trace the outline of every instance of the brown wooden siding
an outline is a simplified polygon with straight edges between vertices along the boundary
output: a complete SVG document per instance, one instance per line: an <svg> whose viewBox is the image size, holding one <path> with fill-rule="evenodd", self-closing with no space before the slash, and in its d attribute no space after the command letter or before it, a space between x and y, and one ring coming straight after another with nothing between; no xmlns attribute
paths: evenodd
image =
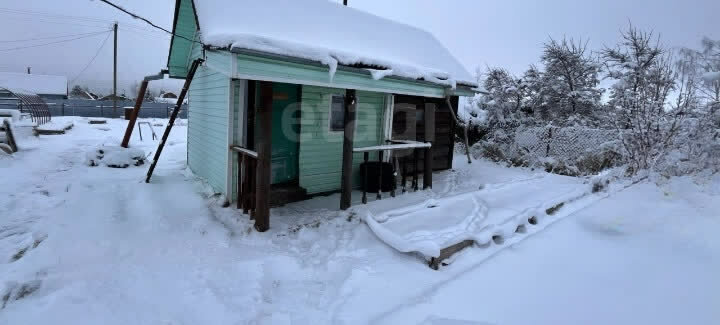
<svg viewBox="0 0 720 325"><path fill-rule="evenodd" d="M418 96L395 95L395 103L393 119L393 139L425 141L424 122L423 116L426 104L432 104L436 105L435 116L435 140L432 147L433 165L433 171L444 170L452 168L452 163L454 147L454 142L455 124L450 113L445 99L417 97ZM407 171L409 173L413 171L411 151L407 151L401 161L404 159L408 162ZM418 172L423 171L424 158L421 153L418 158ZM457 111L459 97L455 96L450 99L456 113Z"/></svg>

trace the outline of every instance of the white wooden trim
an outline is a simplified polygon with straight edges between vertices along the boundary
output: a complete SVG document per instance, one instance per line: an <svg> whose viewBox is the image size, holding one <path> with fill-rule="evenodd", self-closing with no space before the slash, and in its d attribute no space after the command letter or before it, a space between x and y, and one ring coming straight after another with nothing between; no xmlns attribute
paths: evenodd
<svg viewBox="0 0 720 325"><path fill-rule="evenodd" d="M383 121L383 144L388 140L392 140L392 132L394 109L394 94L386 94L385 99L385 107ZM389 162L391 158L389 154L384 154L382 159L386 162Z"/></svg>
<svg viewBox="0 0 720 325"><path fill-rule="evenodd" d="M432 145L428 142L419 142L411 141L396 144L382 145L365 147L355 148L354 147L353 152L365 152L378 151L395 150L399 150L417 148L430 148Z"/></svg>
<svg viewBox="0 0 720 325"><path fill-rule="evenodd" d="M269 77L262 75L253 75L236 73L234 78L252 80L276 82L323 87L329 88L352 89L363 91L385 93L389 92L387 88L371 87L364 87L353 84L353 85L329 82L321 82L302 80L291 78ZM444 95L435 95L421 92L403 91L399 91L393 90L393 93L412 96L418 96L432 98L444 98Z"/></svg>
<svg viewBox="0 0 720 325"><path fill-rule="evenodd" d="M329 96L328 117L328 131L330 134L337 133L344 133L345 124L344 126L343 124L343 129L341 130L333 130L332 127L332 111L333 101L334 97L342 97L344 103L345 98L345 94L339 94L331 93L333 94L328 94ZM344 125L344 121L343 119L343 123ZM356 114L357 116L357 111Z"/></svg>
<svg viewBox="0 0 720 325"><path fill-rule="evenodd" d="M232 151L234 151L242 153L246 155L257 159L258 157L258 153L254 151L241 147L237 146L233 146L229 149Z"/></svg>
<svg viewBox="0 0 720 325"><path fill-rule="evenodd" d="M231 65L231 69L230 74L231 72L231 77L237 75L237 63L238 61L237 54L233 53L230 54Z"/></svg>
<svg viewBox="0 0 720 325"><path fill-rule="evenodd" d="M333 92L331 93L326 93L321 96L329 96L328 116L327 123L328 123L327 134L330 135L344 135L344 129L339 131L335 131L331 129L331 123L332 101L332 96L340 96L344 99L346 94L338 92ZM359 104L359 96L356 95L355 126L353 136L357 135L357 122L358 112L357 108Z"/></svg>
<svg viewBox="0 0 720 325"><path fill-rule="evenodd" d="M228 78L229 95L228 102L228 115L227 138L227 143L226 147L230 147L235 140L235 133L233 129L234 123L234 87L232 79ZM232 179L233 173L233 154L231 151L227 151L226 162L227 166L226 175L226 199L228 203L232 203L233 197Z"/></svg>
<svg viewBox="0 0 720 325"><path fill-rule="evenodd" d="M238 96L238 102L235 104L238 105L237 128L236 136L234 144L239 145L243 147L247 147L247 127L248 97L248 80L234 80L234 83L239 87L235 91L239 91Z"/></svg>

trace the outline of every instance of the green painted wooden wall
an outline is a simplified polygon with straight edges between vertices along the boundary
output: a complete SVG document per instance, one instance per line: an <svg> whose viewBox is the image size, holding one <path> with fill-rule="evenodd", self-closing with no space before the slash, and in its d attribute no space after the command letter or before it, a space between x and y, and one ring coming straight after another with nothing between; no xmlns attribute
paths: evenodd
<svg viewBox="0 0 720 325"><path fill-rule="evenodd" d="M230 79L222 70L229 71L231 69L230 56L222 53L208 52L206 56L206 64L199 67L189 89L188 98L188 141L187 145L188 155L188 166L195 174L205 179L216 192L226 194L228 147L229 147L228 130L230 119ZM191 59L201 56L199 46L195 45L192 50Z"/></svg>
<svg viewBox="0 0 720 325"><path fill-rule="evenodd" d="M344 95L346 90L342 89L309 86L303 86L301 100L299 184L311 194L340 190L343 137L343 132L333 132L329 130L329 115L331 99L333 94ZM385 103L385 95L380 93L357 91L358 101L356 120L355 147L360 147L380 144L383 140L382 122ZM360 186L358 167L363 158L363 154L354 154L354 187ZM371 159L377 159L375 155L371 155Z"/></svg>

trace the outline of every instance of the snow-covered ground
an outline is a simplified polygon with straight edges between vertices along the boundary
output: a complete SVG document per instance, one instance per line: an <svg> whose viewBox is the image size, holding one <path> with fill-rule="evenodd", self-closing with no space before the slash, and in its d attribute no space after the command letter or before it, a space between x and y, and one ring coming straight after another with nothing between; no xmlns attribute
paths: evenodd
<svg viewBox="0 0 720 325"><path fill-rule="evenodd" d="M64 135L19 138L20 150L11 157L0 156L0 324L320 324L324 323L439 324L710 324L720 322L720 235L720 176L645 181L620 191L595 194L562 208L550 219L504 242L470 247L454 257L452 263L435 272L417 255L400 253L379 240L362 220L367 214L378 215L405 206L473 193L493 204L492 190L527 188L529 182L559 177L524 169L510 169L479 160L468 166L458 158L455 170L436 174L434 191L423 191L356 206L346 212L337 211L338 195L322 197L272 210L271 231L261 234L254 232L247 217L230 208L221 208L221 198L213 196L185 168L185 126L176 124L150 185L143 182L148 164L120 169L87 165L87 152L119 144L126 122L110 119L106 125L91 125L84 118L56 118L71 120L75 126ZM130 145L149 154L156 149L157 141L139 141L136 132ZM587 181L574 180L578 189L591 186ZM463 200L450 202L464 212ZM166 120L148 120L164 126ZM506 198L509 205L521 202Z"/></svg>

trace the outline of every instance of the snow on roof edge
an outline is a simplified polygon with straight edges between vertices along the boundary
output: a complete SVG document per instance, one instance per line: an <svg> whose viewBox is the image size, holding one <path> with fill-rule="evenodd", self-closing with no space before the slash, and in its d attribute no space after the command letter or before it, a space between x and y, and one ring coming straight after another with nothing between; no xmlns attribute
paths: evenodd
<svg viewBox="0 0 720 325"><path fill-rule="evenodd" d="M477 82L437 38L427 31L353 8L322 0L299 3L285 0L269 0L260 4L249 0L194 0L193 4L198 21L199 36L204 44L224 49L243 49L315 61L329 67L331 80L339 65L387 68L381 72L373 73L373 77L379 79L386 76L394 76L417 80L422 80L452 88L459 84L473 88L478 86ZM232 14L234 7L251 10L255 13L245 19L238 19ZM309 20L301 15L297 16L297 6L321 16L322 20ZM347 35L355 35L350 39Z"/></svg>
<svg viewBox="0 0 720 325"><path fill-rule="evenodd" d="M308 46L298 43L271 39L245 34L221 35L205 38L204 42L210 45L231 50L249 50L281 56L291 57L318 62L329 67L331 81L337 70L338 65L349 66L360 64L370 66L386 67L386 70L372 69L367 69L375 80L379 80L385 77L392 76L433 83L455 89L458 84L473 88L478 86L477 82L453 79L449 73L435 69L395 63L388 61L357 56L341 51Z"/></svg>

